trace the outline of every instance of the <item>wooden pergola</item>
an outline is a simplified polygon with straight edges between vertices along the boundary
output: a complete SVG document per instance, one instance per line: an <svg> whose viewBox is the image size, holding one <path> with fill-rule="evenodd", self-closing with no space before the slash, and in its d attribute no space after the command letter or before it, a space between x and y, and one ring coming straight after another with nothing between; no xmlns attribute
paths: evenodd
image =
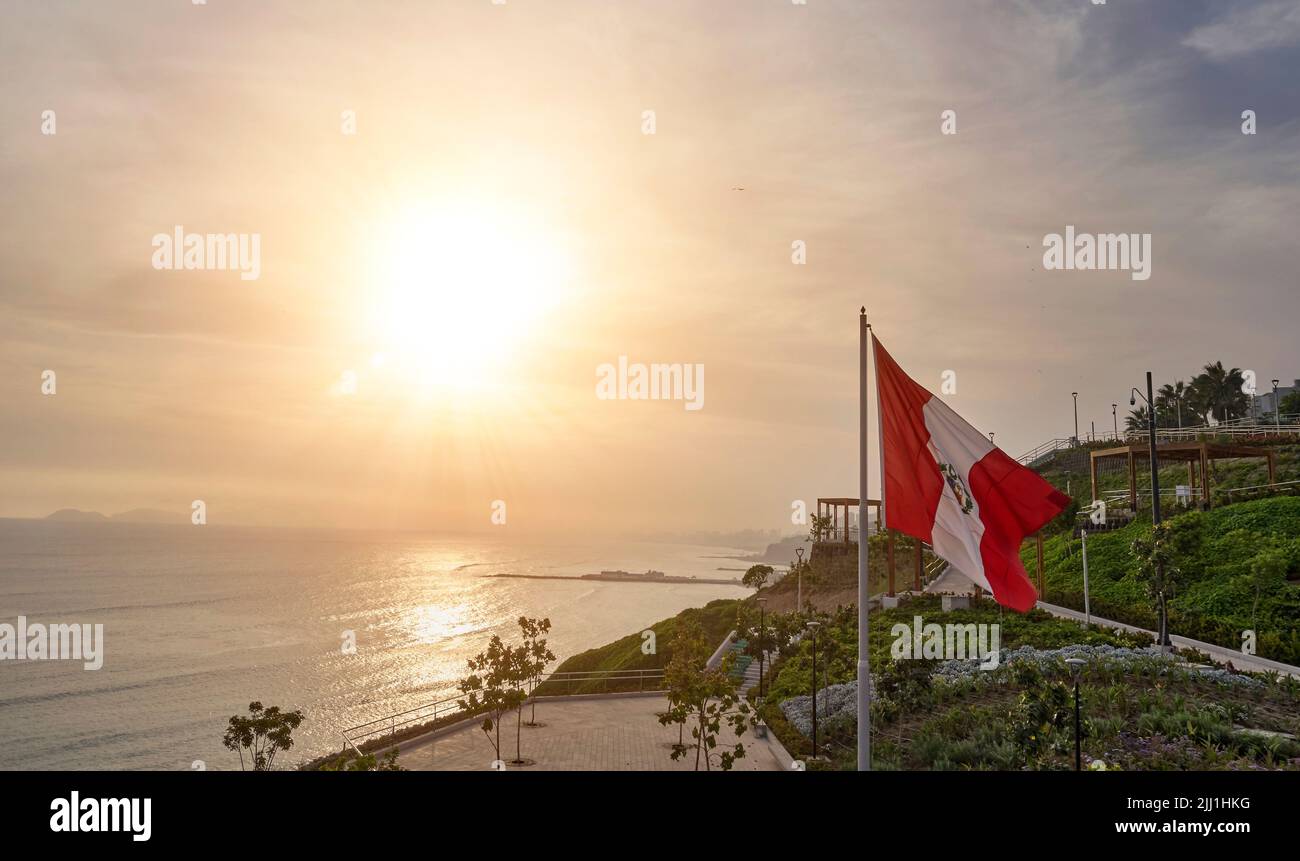
<svg viewBox="0 0 1300 861"><path fill-rule="evenodd" d="M846 544L850 544L849 519L849 511L859 507L859 498L817 498L817 517L827 516L831 517L832 522L831 535L833 540L839 541L841 533L839 514L843 508L842 542ZM876 508L877 523L879 521L879 500L867 499L867 506Z"/></svg>
<svg viewBox="0 0 1300 861"><path fill-rule="evenodd" d="M1156 461L1182 461L1187 463L1188 485L1194 489L1198 489L1206 507L1211 507L1211 494L1207 480L1211 461L1230 458L1267 458L1268 484L1274 484L1276 473L1276 452L1272 449L1207 442L1170 442L1156 445ZM1091 498L1095 502L1098 498L1098 473L1099 461L1112 458L1126 458L1130 509L1137 511L1137 460L1150 458L1149 444L1131 444L1122 446L1090 451Z"/></svg>

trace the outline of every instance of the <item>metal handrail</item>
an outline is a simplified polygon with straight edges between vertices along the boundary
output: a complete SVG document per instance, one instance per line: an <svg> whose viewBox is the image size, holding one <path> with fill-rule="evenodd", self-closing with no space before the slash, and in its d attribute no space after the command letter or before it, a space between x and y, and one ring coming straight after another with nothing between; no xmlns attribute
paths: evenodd
<svg viewBox="0 0 1300 861"><path fill-rule="evenodd" d="M819 531L819 536L815 543L852 543L858 540L860 529L856 525L851 527L837 526L828 526Z"/></svg>
<svg viewBox="0 0 1300 861"><path fill-rule="evenodd" d="M1300 488L1300 480L1293 480L1258 485L1227 488L1215 488L1213 492L1216 497L1229 497L1238 493L1296 488ZM1129 491L1125 489L1109 489L1101 492L1109 507L1111 500L1118 502L1127 502L1130 496ZM1135 488L1134 494L1139 500L1151 498L1151 489L1147 488ZM1188 486L1189 496L1199 500L1204 493L1200 486ZM1176 497L1176 487L1170 488L1162 487L1160 493L1162 498L1168 495ZM1087 517L1086 513L1081 513L1081 517Z"/></svg>
<svg viewBox="0 0 1300 861"><path fill-rule="evenodd" d="M1079 444L1074 438L1056 438L1045 442L1017 458L1018 462L1024 464L1033 462L1048 454L1064 448L1072 448Z"/></svg>
<svg viewBox="0 0 1300 861"><path fill-rule="evenodd" d="M1157 441L1178 441L1197 440L1204 437L1224 436L1238 438L1265 438L1278 435L1295 436L1300 433L1300 414L1284 414L1279 421L1256 421L1250 424L1240 419L1229 420L1214 426L1204 425L1184 428L1168 427L1156 427ZM1022 465L1030 465L1057 451L1083 447L1103 442L1131 443L1144 442L1148 439L1148 430L1125 430L1117 436L1113 433L1099 434L1092 438L1056 438L1045 442L1017 458Z"/></svg>
<svg viewBox="0 0 1300 861"><path fill-rule="evenodd" d="M1280 422L1282 424L1293 424L1300 423L1300 413L1286 413L1274 418L1265 419L1264 416L1272 414L1262 413L1257 416L1245 416L1220 422L1216 427L1235 426L1251 426L1268 427L1273 426Z"/></svg>

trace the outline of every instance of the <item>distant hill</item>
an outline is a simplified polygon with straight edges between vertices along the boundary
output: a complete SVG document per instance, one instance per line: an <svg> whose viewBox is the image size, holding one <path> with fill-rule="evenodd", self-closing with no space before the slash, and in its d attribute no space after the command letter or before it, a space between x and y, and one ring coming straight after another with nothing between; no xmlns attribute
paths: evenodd
<svg viewBox="0 0 1300 861"><path fill-rule="evenodd" d="M115 522L169 524L182 524L188 522L185 514L156 509L141 508L115 514L110 517L98 511L89 511L67 508L48 514L44 519L53 521L86 523L95 522Z"/></svg>
<svg viewBox="0 0 1300 861"><path fill-rule="evenodd" d="M53 521L72 522L103 522L109 519L102 513L95 511L84 511L76 509L68 508L59 510L48 515L44 519Z"/></svg>
<svg viewBox="0 0 1300 861"><path fill-rule="evenodd" d="M188 518L185 514L158 509L138 508L112 515L111 520L121 522L179 524L188 522Z"/></svg>

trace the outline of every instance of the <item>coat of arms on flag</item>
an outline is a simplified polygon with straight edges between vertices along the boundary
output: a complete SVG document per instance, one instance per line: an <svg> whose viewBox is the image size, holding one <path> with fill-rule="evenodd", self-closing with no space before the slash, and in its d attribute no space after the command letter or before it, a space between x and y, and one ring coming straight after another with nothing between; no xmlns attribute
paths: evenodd
<svg viewBox="0 0 1300 861"><path fill-rule="evenodd" d="M973 501L958 471L951 463L940 463L939 467L946 479L949 486L956 497L963 513L969 514L973 507Z"/></svg>

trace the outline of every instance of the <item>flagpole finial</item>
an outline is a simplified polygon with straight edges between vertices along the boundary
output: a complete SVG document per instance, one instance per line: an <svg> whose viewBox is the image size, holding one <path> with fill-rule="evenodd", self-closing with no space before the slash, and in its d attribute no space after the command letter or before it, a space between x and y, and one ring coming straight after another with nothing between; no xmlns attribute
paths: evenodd
<svg viewBox="0 0 1300 861"><path fill-rule="evenodd" d="M871 328L871 324L867 321L865 305L860 308L860 319L863 324L869 329Z"/></svg>

